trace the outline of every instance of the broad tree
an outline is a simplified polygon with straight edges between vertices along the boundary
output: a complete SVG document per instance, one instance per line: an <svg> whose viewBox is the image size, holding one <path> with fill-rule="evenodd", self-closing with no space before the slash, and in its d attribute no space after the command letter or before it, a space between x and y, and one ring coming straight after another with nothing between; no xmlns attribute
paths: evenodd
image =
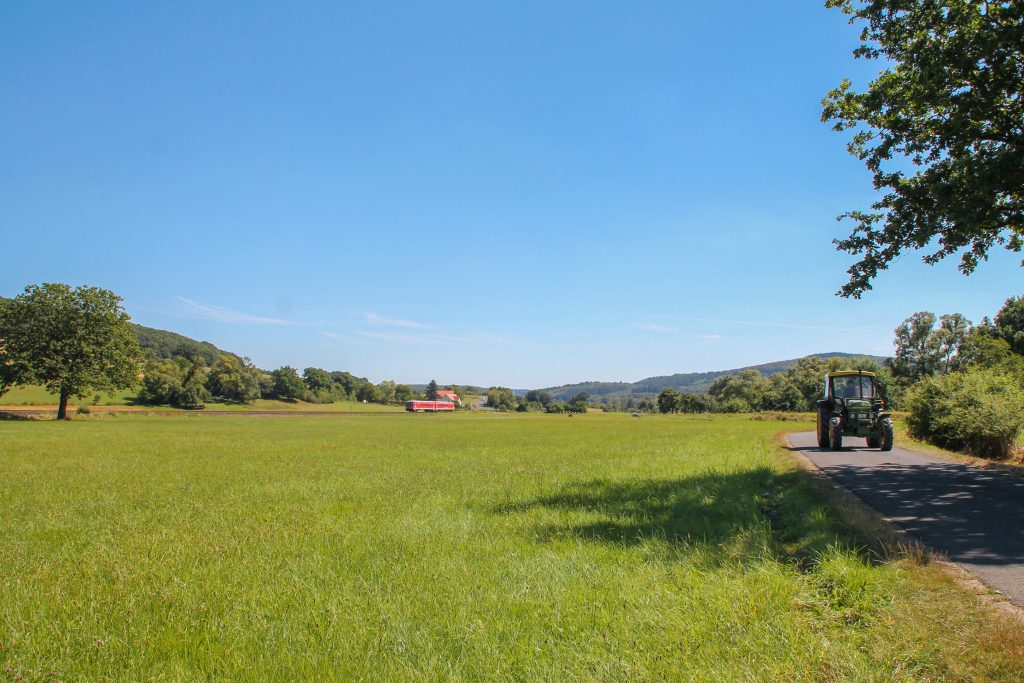
<svg viewBox="0 0 1024 683"><path fill-rule="evenodd" d="M675 389L671 387L667 387L658 395L657 402L659 412L664 413L674 413L679 411L679 405L680 393Z"/></svg>
<svg viewBox="0 0 1024 683"><path fill-rule="evenodd" d="M196 354L190 357L179 356L169 359L151 359L146 365L140 392L138 398L142 403L165 404L186 408L199 408L211 397L207 385L212 383L210 369L206 366L204 356Z"/></svg>
<svg viewBox="0 0 1024 683"><path fill-rule="evenodd" d="M589 406L589 395L585 392L580 392L573 396L568 403L568 410L571 412L586 413Z"/></svg>
<svg viewBox="0 0 1024 683"><path fill-rule="evenodd" d="M209 369L206 365L203 356L194 356L191 360L180 357L174 359L182 369L182 383L176 404L186 408L202 408L205 401L209 399L210 394L207 388Z"/></svg>
<svg viewBox="0 0 1024 683"><path fill-rule="evenodd" d="M838 293L859 299L877 275L907 250L929 249L923 260L930 265L959 252L961 272L969 275L996 245L1018 253L1024 243L1024 0L993 2L970 0L827 0L825 4L850 16L851 23L863 23L860 46L853 52L856 58L883 60L887 67L861 93L846 79L823 99L822 121L832 122L834 130L854 132L847 149L866 164L882 197L866 211L854 210L839 217L853 219L853 234L835 244L860 259L848 270L849 280Z"/></svg>
<svg viewBox="0 0 1024 683"><path fill-rule="evenodd" d="M395 388L395 402L403 404L412 399L414 395L413 389L409 385L399 384Z"/></svg>
<svg viewBox="0 0 1024 683"><path fill-rule="evenodd" d="M679 412L688 413L707 413L712 411L715 407L714 399L706 394L684 393L679 395L677 402L677 407Z"/></svg>
<svg viewBox="0 0 1024 683"><path fill-rule="evenodd" d="M899 377L916 381L923 377L932 375L939 369L942 352L942 340L935 332L936 317L932 312L922 311L913 314L902 322L894 331L895 355L891 362L894 374Z"/></svg>
<svg viewBox="0 0 1024 683"><path fill-rule="evenodd" d="M730 402L736 412L744 412L760 406L766 387L766 383L759 371L751 369L742 371L737 375L725 375L715 380L709 388L708 393L724 406ZM740 411L740 404L746 404L747 408Z"/></svg>
<svg viewBox="0 0 1024 683"><path fill-rule="evenodd" d="M46 283L28 286L22 294L13 299L0 301L0 367L5 367L3 384L41 384L59 396L58 419L66 419L68 398L81 397L93 391L111 391L132 387L138 380L143 355L130 324L130 318L121 305L121 298L109 290L85 286L73 288L66 284Z"/></svg>
<svg viewBox="0 0 1024 683"><path fill-rule="evenodd" d="M335 386L342 396L342 398L355 399L355 394L359 384L359 379L348 372L342 371L335 371L330 373L331 378Z"/></svg>
<svg viewBox="0 0 1024 683"><path fill-rule="evenodd" d="M227 354L220 354L210 368L206 386L210 393L214 396L233 401L244 403L250 403L260 397L259 372L248 358L241 359L236 356Z"/></svg>
<svg viewBox="0 0 1024 683"><path fill-rule="evenodd" d="M273 379L273 392L276 398L288 401L292 401L301 398L306 388L306 386L296 369L290 366L284 366L271 372L271 376Z"/></svg>
<svg viewBox="0 0 1024 683"><path fill-rule="evenodd" d="M395 382L391 380L383 380L377 385L376 390L377 398L381 403L390 404L396 402L396 398L397 386Z"/></svg>
<svg viewBox="0 0 1024 683"><path fill-rule="evenodd" d="M361 402L368 403L379 402L379 395L376 386L371 382L364 380L357 387L355 393L355 399Z"/></svg>
<svg viewBox="0 0 1024 683"><path fill-rule="evenodd" d="M137 399L143 403L177 405L182 394L182 385L184 378L184 373L182 365L175 361L179 359L151 359L146 365L143 375L142 388Z"/></svg>
<svg viewBox="0 0 1024 683"><path fill-rule="evenodd" d="M939 353L941 365L940 369L944 374L958 369L960 361L960 351L972 328L971 321L961 314L955 313L940 316L940 327L936 332L939 342Z"/></svg>
<svg viewBox="0 0 1024 683"><path fill-rule="evenodd" d="M316 394L328 392L333 388L334 382L329 372L320 368L308 367L303 372L303 379L305 384L312 393Z"/></svg>
<svg viewBox="0 0 1024 683"><path fill-rule="evenodd" d="M1013 351L1019 354L1024 354L1024 296L1008 298L1004 305L996 315L994 321L996 335L1002 338L1009 344Z"/></svg>
<svg viewBox="0 0 1024 683"><path fill-rule="evenodd" d="M786 373L777 373L768 378L765 390L761 398L761 403L759 407L763 410L790 411L799 411L804 407L805 401L800 389L790 380Z"/></svg>
<svg viewBox="0 0 1024 683"><path fill-rule="evenodd" d="M514 393L510 388L502 387L490 387L487 392L487 406L498 410L513 411L516 407L516 402Z"/></svg>
<svg viewBox="0 0 1024 683"><path fill-rule="evenodd" d="M530 390L525 395L525 401L529 402L538 403L545 407L553 401L552 396L548 393L541 390Z"/></svg>

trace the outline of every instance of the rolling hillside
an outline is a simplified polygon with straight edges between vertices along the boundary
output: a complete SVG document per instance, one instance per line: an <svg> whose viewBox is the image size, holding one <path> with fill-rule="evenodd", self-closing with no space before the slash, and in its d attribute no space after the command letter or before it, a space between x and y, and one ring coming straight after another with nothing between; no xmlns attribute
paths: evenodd
<svg viewBox="0 0 1024 683"><path fill-rule="evenodd" d="M163 359L181 355L190 356L198 355L203 357L208 366L221 354L236 355L228 351L220 349L211 343L204 341L199 341L174 332L147 327L132 323L132 327L143 350L151 353L158 358Z"/></svg>
<svg viewBox="0 0 1024 683"><path fill-rule="evenodd" d="M148 327L134 323L130 323L142 349L158 358L165 359L180 355L192 356L197 355L202 356L208 365L213 363L219 354L238 355L221 349L209 342L196 340L174 332ZM8 299L0 296L0 302Z"/></svg>
<svg viewBox="0 0 1024 683"><path fill-rule="evenodd" d="M705 393L714 381L724 375L737 374L745 370L756 370L766 377L789 369L800 359L797 358L727 370L693 373L684 373L646 378L633 383L617 382L588 382L565 385L543 389L557 400L568 400L580 392L586 392L594 400L614 395L631 396L640 398L657 396L663 389L671 387L683 393ZM821 358L868 358L882 365L886 357L838 352L814 354Z"/></svg>

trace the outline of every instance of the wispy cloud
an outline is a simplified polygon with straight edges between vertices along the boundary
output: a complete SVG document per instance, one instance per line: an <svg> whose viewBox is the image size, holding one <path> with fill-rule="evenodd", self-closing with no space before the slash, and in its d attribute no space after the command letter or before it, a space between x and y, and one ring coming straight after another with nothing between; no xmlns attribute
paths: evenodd
<svg viewBox="0 0 1024 683"><path fill-rule="evenodd" d="M353 324L341 332L323 331L323 336L348 344L364 345L379 342L402 345L423 346L493 344L510 344L518 341L513 338L487 332L466 330L457 328L446 328L440 325L387 316L368 311L356 314L356 319Z"/></svg>
<svg viewBox="0 0 1024 683"><path fill-rule="evenodd" d="M454 343L461 340L447 335L437 334L425 334L408 332L392 331L387 332L383 331L379 332L360 330L356 334L379 341L407 344L424 345Z"/></svg>
<svg viewBox="0 0 1024 683"><path fill-rule="evenodd" d="M691 317L667 316L660 316L666 319L690 322L745 326L802 330L811 330L845 332L866 331L882 329L878 326L861 326L855 327L812 325L785 322L740 320Z"/></svg>
<svg viewBox="0 0 1024 683"><path fill-rule="evenodd" d="M373 312L364 312L364 321L372 325L376 325L394 327L414 329L435 329L436 326L409 320L385 317Z"/></svg>
<svg viewBox="0 0 1024 683"><path fill-rule="evenodd" d="M354 333L369 339L391 343L421 345L454 345L485 344L501 344L512 343L512 339L498 335L481 332L469 332L464 334L432 332L380 331L359 330Z"/></svg>
<svg viewBox="0 0 1024 683"><path fill-rule="evenodd" d="M701 334L664 325L653 323L630 323L629 327L636 330L661 334L666 334L679 335L689 337L698 337L706 341L716 341L721 339L721 335L708 333Z"/></svg>
<svg viewBox="0 0 1024 683"><path fill-rule="evenodd" d="M186 314L192 317L235 325L260 325L283 326L301 324L291 321L254 315L216 305L200 303L178 295L177 299L186 304L187 310Z"/></svg>
<svg viewBox="0 0 1024 683"><path fill-rule="evenodd" d="M633 323L629 325L629 327L636 330L662 333L675 334L681 332L678 329L662 325L650 323Z"/></svg>
<svg viewBox="0 0 1024 683"><path fill-rule="evenodd" d="M364 341L348 335L334 332L322 331L321 334L326 337L335 340L353 344L362 344Z"/></svg>

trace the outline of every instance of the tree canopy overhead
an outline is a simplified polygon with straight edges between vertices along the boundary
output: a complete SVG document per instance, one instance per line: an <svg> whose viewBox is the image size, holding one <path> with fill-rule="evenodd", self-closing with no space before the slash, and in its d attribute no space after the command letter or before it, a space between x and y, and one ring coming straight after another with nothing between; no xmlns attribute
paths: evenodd
<svg viewBox="0 0 1024 683"><path fill-rule="evenodd" d="M851 16L851 23L864 22L856 58L884 60L888 65L864 92L856 92L847 79L823 99L822 121L833 122L835 130L855 133L847 148L872 171L875 188L884 194L868 211L853 210L839 217L852 219L855 227L848 238L836 241L837 247L860 258L848 271L850 278L838 294L858 298L871 287L872 280L906 250L929 249L923 260L930 265L959 252L959 270L969 275L996 245L1018 253L1024 243L1024 0L981 2L973 0L826 0L826 5Z"/></svg>

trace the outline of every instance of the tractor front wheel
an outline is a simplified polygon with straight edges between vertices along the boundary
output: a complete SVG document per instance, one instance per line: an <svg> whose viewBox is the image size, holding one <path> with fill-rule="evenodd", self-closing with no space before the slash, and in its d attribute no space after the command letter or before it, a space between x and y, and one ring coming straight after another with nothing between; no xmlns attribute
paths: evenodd
<svg viewBox="0 0 1024 683"><path fill-rule="evenodd" d="M894 441L894 428L891 419L886 418L882 423L882 435L880 447L881 451L890 451L893 449Z"/></svg>
<svg viewBox="0 0 1024 683"><path fill-rule="evenodd" d="M819 448L829 448L829 417L827 412L819 409L817 417L817 441Z"/></svg>
<svg viewBox="0 0 1024 683"><path fill-rule="evenodd" d="M833 417L830 421L830 450L837 451L841 450L843 433L841 419L840 417Z"/></svg>
<svg viewBox="0 0 1024 683"><path fill-rule="evenodd" d="M866 437L866 443L869 448L876 448L880 447L881 443L881 436L872 436L870 435Z"/></svg>

